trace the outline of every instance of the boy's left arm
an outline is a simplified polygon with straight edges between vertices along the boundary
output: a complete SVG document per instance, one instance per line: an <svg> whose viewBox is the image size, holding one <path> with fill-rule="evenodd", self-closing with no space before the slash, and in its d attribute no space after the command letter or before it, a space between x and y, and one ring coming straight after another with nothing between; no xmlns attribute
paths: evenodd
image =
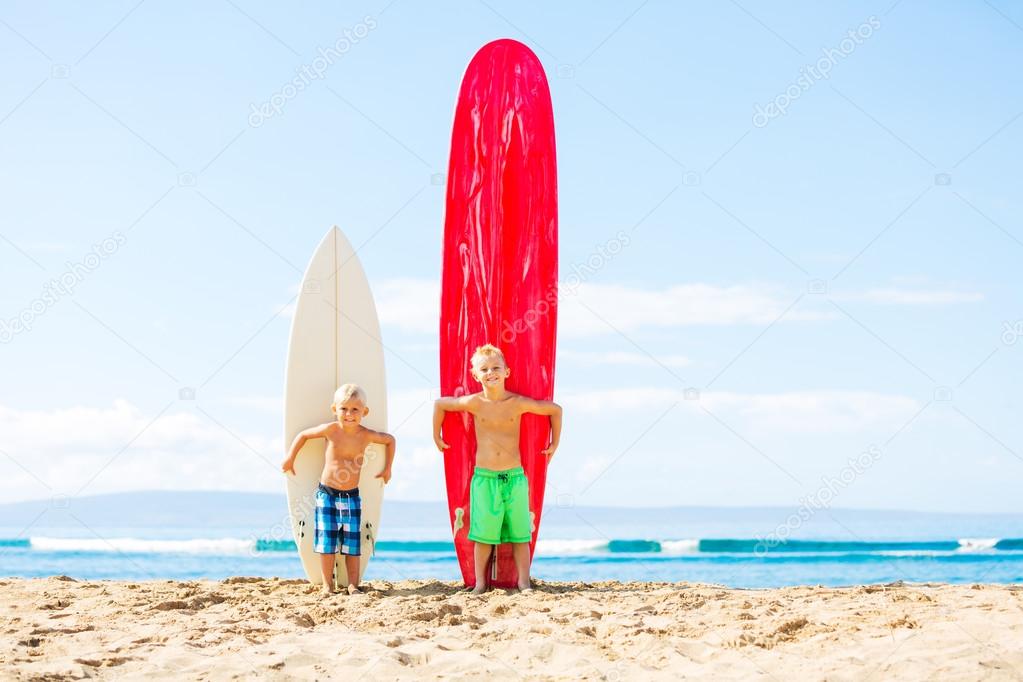
<svg viewBox="0 0 1023 682"><path fill-rule="evenodd" d="M370 437L370 442L383 445L385 446L385 462L383 470L375 478L381 478L385 484L388 483L391 477L391 470L396 448L396 440L391 434L377 432L373 431Z"/></svg>
<svg viewBox="0 0 1023 682"><path fill-rule="evenodd" d="M560 405L551 401L546 401L523 398L523 412L531 413L545 416L549 416L551 425L551 440L549 446L541 452L548 457L548 463L559 445L561 433L563 411Z"/></svg>

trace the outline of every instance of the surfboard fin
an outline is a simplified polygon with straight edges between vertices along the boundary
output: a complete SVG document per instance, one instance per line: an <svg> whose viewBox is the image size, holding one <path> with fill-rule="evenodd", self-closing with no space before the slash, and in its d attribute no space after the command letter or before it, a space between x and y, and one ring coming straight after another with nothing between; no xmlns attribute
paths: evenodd
<svg viewBox="0 0 1023 682"><path fill-rule="evenodd" d="M372 523L367 522L365 525L365 540L369 543L371 548L370 553L370 557L375 556L375 538L373 532L373 527Z"/></svg>
<svg viewBox="0 0 1023 682"><path fill-rule="evenodd" d="M464 527L464 510L461 506L455 509L455 520L453 528L453 535L457 535L458 531Z"/></svg>

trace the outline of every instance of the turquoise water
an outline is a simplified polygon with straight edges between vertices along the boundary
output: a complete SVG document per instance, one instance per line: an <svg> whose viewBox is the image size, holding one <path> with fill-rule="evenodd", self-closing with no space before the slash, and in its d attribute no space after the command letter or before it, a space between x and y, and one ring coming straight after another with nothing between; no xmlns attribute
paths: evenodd
<svg viewBox="0 0 1023 682"><path fill-rule="evenodd" d="M842 585L898 581L971 583L976 582L1023 583L1023 538L879 540L801 539L784 542L767 542L754 538L657 539L541 538L532 567L535 577L550 580L621 580L710 582L736 587L767 587L803 584ZM219 534L193 529L84 529L52 528L23 537L0 535L0 575L31 577L65 574L82 579L219 579L233 575L302 577L302 571L291 540L262 538L245 533ZM420 578L459 579L452 543L439 539L380 540L365 578L393 580Z"/></svg>
<svg viewBox="0 0 1023 682"><path fill-rule="evenodd" d="M1023 515L952 514L832 509L821 509L802 519L786 508L612 508L549 505L544 510L532 573L543 580L620 580L708 582L736 587L766 587L803 584L842 585L901 581L1023 583ZM0 506L0 576L44 576L63 574L82 579L220 579L235 575L304 577L291 537L287 505L281 494L152 491L60 500L59 504L46 500ZM460 576L449 534L449 515L443 502L392 502L385 505L380 538L365 578L395 580L407 578L457 580Z"/></svg>

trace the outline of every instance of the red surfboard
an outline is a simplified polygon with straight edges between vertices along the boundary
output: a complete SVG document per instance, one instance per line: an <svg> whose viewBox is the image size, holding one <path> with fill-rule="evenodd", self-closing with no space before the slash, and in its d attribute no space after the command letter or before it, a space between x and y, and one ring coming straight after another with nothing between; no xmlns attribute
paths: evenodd
<svg viewBox="0 0 1023 682"><path fill-rule="evenodd" d="M503 350L511 373L506 385L508 390L536 399L551 399L553 393L557 315L557 195L555 142L552 107L546 75L534 52L516 40L500 39L480 48L464 74L455 110L446 197L440 325L440 378L442 395L458 396L482 390L470 373L470 359L476 347L490 342ZM465 585L475 586L473 543L467 539L469 524L469 485L475 463L476 444L472 416L467 413L447 413L442 435L451 448L445 451L445 474L454 542ZM542 512L547 462L541 451L550 442L549 418L524 414L521 424L520 453L528 481L532 527L530 557L534 550ZM489 573L491 586L513 588L518 582L510 545L499 545Z"/></svg>

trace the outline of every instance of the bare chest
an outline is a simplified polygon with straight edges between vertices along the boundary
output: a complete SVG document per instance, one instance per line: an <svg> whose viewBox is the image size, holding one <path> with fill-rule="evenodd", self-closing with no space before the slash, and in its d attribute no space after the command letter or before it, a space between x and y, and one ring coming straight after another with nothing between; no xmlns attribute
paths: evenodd
<svg viewBox="0 0 1023 682"><path fill-rule="evenodd" d="M475 420L477 428L481 428L491 431L514 433L518 432L520 421L520 416L516 410L503 406L497 405L495 406L486 406L475 415Z"/></svg>
<svg viewBox="0 0 1023 682"><path fill-rule="evenodd" d="M368 445L366 438L359 436L349 436L345 433L340 435L327 438L327 455L336 459L353 460L363 455Z"/></svg>

